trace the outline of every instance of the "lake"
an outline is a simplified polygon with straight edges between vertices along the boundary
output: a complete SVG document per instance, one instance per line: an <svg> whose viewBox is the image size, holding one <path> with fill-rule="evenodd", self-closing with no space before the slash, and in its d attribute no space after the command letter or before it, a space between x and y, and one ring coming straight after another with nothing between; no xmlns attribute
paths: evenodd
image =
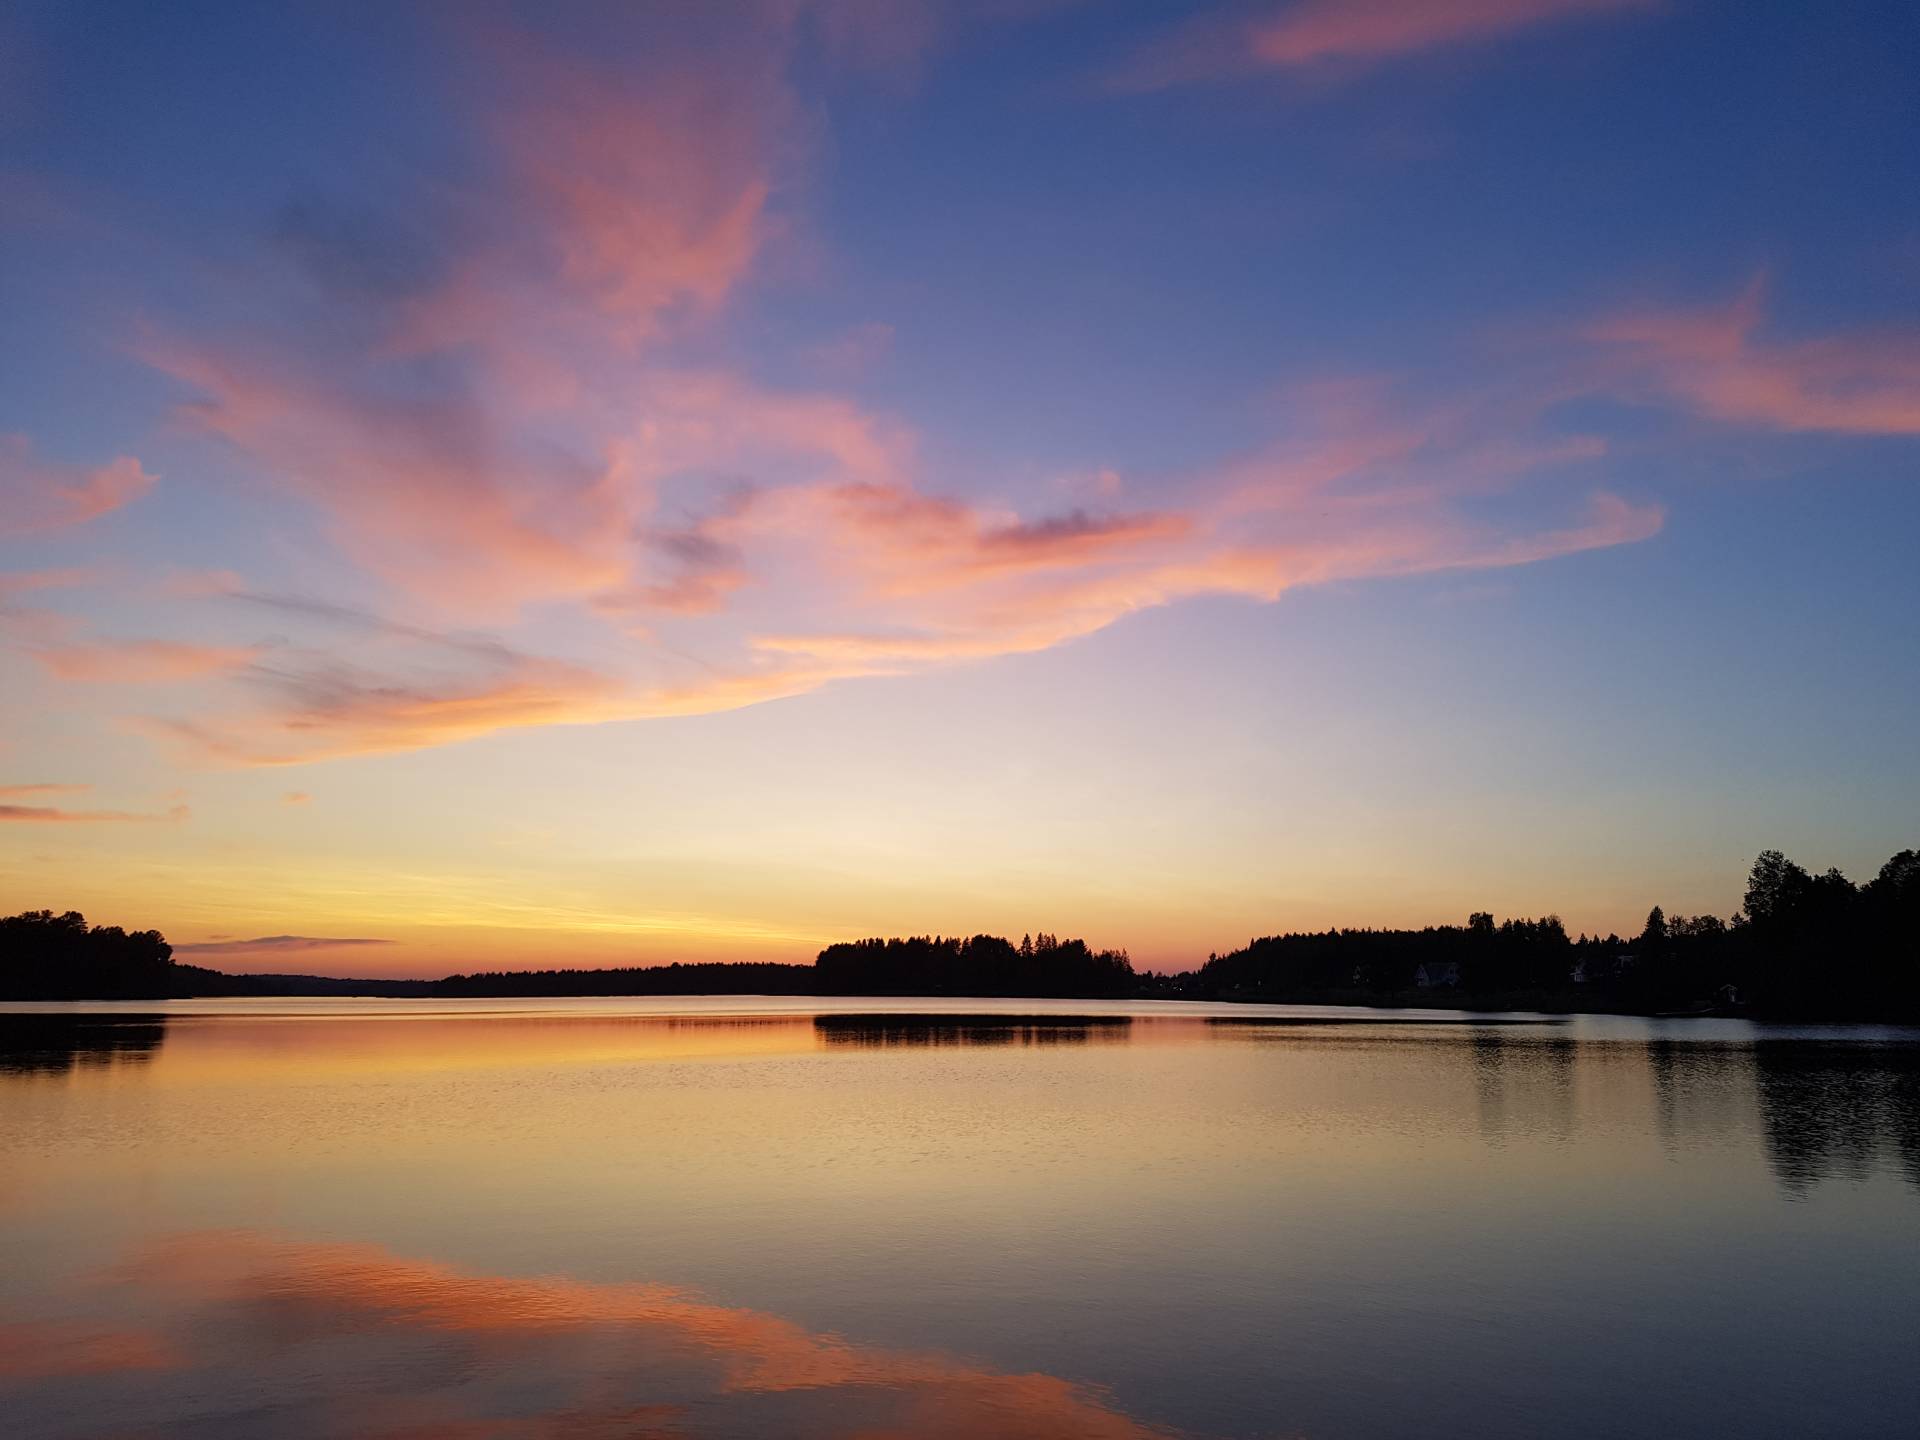
<svg viewBox="0 0 1920 1440"><path fill-rule="evenodd" d="M1163 1003L759 999L626 1001L198 1001L159 1005L15 1006L0 1018L0 1431L11 1437L947 1436L1906 1435L1920 1425L1920 1030Z"/></svg>

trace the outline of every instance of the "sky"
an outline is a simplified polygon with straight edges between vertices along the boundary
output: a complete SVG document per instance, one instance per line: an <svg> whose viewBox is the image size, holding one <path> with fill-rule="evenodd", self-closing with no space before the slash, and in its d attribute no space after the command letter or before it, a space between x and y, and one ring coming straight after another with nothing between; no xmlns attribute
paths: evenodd
<svg viewBox="0 0 1920 1440"><path fill-rule="evenodd" d="M45 907L168 934L182 958L231 969L402 976L505 967L807 958L826 941L881 933L1071 933L1166 970L1280 930L1558 912L1573 932L1636 931L1649 906L1730 914L1760 848L1862 878L1920 837L1920 11L1908 4L1669 0L1276 0L1188 5L1021 0L771 0L716 4L124 5L25 0L0 13L0 912Z"/></svg>

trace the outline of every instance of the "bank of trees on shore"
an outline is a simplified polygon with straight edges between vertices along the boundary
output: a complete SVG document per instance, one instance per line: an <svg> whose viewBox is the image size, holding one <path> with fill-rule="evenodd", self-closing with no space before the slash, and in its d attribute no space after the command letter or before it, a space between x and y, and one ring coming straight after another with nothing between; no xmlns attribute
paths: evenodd
<svg viewBox="0 0 1920 1440"><path fill-rule="evenodd" d="M1064 940L1047 933L1025 936L1017 947L1004 937L981 934L969 938L929 936L867 940L831 945L819 953L814 970L822 994L1025 996L1085 998L1127 997L1136 994L1138 981L1126 951L1093 950L1080 938Z"/></svg>
<svg viewBox="0 0 1920 1440"><path fill-rule="evenodd" d="M1743 907L1726 920L1713 915L1669 915L1655 905L1637 936L1569 936L1558 915L1495 922L1490 914L1476 912L1465 925L1405 930L1334 930L1263 937L1160 984L1161 993L1187 998L1272 999L1402 999L1425 992L1506 1005L1655 1011L1734 1007L1757 1014L1848 1017L1920 1017L1920 852L1908 849L1890 858L1871 881L1858 886L1836 869L1815 875L1774 849L1759 855L1749 874Z"/></svg>
<svg viewBox="0 0 1920 1440"><path fill-rule="evenodd" d="M1759 1015L1920 1019L1920 851L1902 850L1859 886L1834 869L1818 875L1769 849L1752 865L1742 908L1731 917L1669 915L1656 905L1637 936L1569 936L1559 916L1503 920L1475 912L1466 923L1409 930L1353 929L1267 936L1178 975L1137 974L1126 953L1052 935L876 938L827 946L812 964L749 963L462 974L436 981L230 975L177 963L160 933L91 926L76 912L34 911L0 920L0 999L129 998L230 995L350 994L427 996L757 994L1219 999L1466 1004L1485 1007L1662 1011L1736 1007Z"/></svg>
<svg viewBox="0 0 1920 1440"><path fill-rule="evenodd" d="M41 910L0 918L0 998L32 1000L74 998L158 998L190 993L169 944L157 930L128 932L120 927L89 926L81 913Z"/></svg>
<svg viewBox="0 0 1920 1440"><path fill-rule="evenodd" d="M558 969L457 974L433 983L436 993L449 996L599 996L739 994L792 995L812 993L813 967L801 964L765 963L676 963L660 966L580 970Z"/></svg>

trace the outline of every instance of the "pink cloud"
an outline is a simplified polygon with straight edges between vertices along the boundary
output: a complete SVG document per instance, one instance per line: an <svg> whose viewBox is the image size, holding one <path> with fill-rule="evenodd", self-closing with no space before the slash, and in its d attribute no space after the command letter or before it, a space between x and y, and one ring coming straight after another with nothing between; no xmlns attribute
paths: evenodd
<svg viewBox="0 0 1920 1440"><path fill-rule="evenodd" d="M747 270L765 238L771 185L769 128L774 124L782 92L748 65L736 74L711 63L637 75L522 52L505 67L508 85L523 97L500 128L503 146L517 172L522 198L555 248L561 281L646 336L675 305L709 308L722 302Z"/></svg>
<svg viewBox="0 0 1920 1440"><path fill-rule="evenodd" d="M517 728L702 713L799 694L844 677L905 672L1058 646L1148 607L1221 593L1268 601L1304 583L1516 564L1646 537L1659 512L1601 496L1578 518L1534 532L1467 518L1462 503L1598 457L1597 441L1549 433L1533 390L1511 404L1411 401L1380 381L1307 387L1271 446L1152 484L1159 504L1127 504L1128 478L1106 469L1080 506L1044 509L930 472L913 427L830 390L786 391L688 356L782 231L773 200L793 168L777 132L793 108L760 40L687 64L652 56L631 73L490 36L477 40L497 169L447 203L467 223L436 225L453 250L397 288L327 287L326 277L357 273L323 218L296 237L329 309L355 305L357 325L308 325L300 312L241 337L170 334L142 341L139 353L190 391L181 419L244 456L255 475L309 509L343 557L382 582L381 617L324 601L257 594L219 572L175 583L170 599L224 598L322 635L236 651L169 640L90 644L45 638L41 660L67 678L202 678L196 705L137 723L215 764L283 764L452 743ZM1454 7L1454 33L1522 23L1521 8ZM492 632L516 624L543 642L511 645ZM559 633L583 660L548 658ZM1326 8L1312 3L1283 13L1302 25Z"/></svg>
<svg viewBox="0 0 1920 1440"><path fill-rule="evenodd" d="M118 509L145 493L155 481L133 457L121 456L104 465L90 468L35 459L29 438L19 433L0 434L0 534L28 534L82 524Z"/></svg>
<svg viewBox="0 0 1920 1440"><path fill-rule="evenodd" d="M974 584L989 575L1072 569L1140 550L1186 533L1192 524L1185 515L1148 513L1091 515L1082 510L1031 520L950 499L926 495L905 482L843 484L793 488L766 498L754 520L766 532L814 534L831 553L833 564L861 572L879 594L904 595Z"/></svg>
<svg viewBox="0 0 1920 1440"><path fill-rule="evenodd" d="M452 608L504 614L529 599L585 594L618 582L624 574L624 535L631 522L618 460L582 461L514 443L473 400L456 396L432 403L397 403L349 381L300 371L275 354L249 356L181 343L148 347L146 359L199 392L182 416L202 432L232 444L280 484L320 507L331 519L332 533L346 552L395 585Z"/></svg>
<svg viewBox="0 0 1920 1440"><path fill-rule="evenodd" d="M756 652L844 674L881 673L1043 649L1095 632L1136 611L1202 595L1237 595L1267 602L1302 584L1521 564L1647 538L1661 527L1661 510L1598 493L1575 524L1518 534L1464 517L1457 501L1510 488L1539 471L1591 463L1605 452L1590 436L1534 436L1540 401L1502 408L1409 405L1376 387L1309 387L1298 399L1313 428L1268 450L1189 477L1178 509L1025 518L922 494L908 484L802 487L766 497L751 519L763 537L792 548L795 536L808 536L820 572L813 617L830 622L809 629L787 622L753 634Z"/></svg>
<svg viewBox="0 0 1920 1440"><path fill-rule="evenodd" d="M1239 13L1208 15L1162 38L1113 76L1117 89L1148 90L1239 74L1339 63L1354 65L1375 64L1430 50L1492 40L1552 22L1590 14L1652 8L1661 0L1301 0L1251 16Z"/></svg>
<svg viewBox="0 0 1920 1440"><path fill-rule="evenodd" d="M689 652L650 636L632 653L595 666L538 658L484 637L461 638L320 603L237 596L364 634L353 665L292 649L241 672L242 688L215 716L154 719L146 725L217 764L281 764L450 743L508 729L710 712L803 693L843 677L891 674L1048 648L1096 632L1133 612L1207 594L1271 600L1300 584L1523 564L1648 537L1661 526L1659 509L1597 494L1583 517L1559 527L1521 532L1467 519L1457 502L1519 485L1537 471L1589 464L1605 453L1590 437L1537 434L1542 398L1502 406L1408 403L1381 383L1303 389L1293 439L1184 479L1178 505L1026 514L1011 506L926 493L911 433L834 396L774 394L731 376L665 374L645 392L658 406L619 459L637 495L680 473L759 473L780 481L730 490L708 513L681 525L637 524L632 568L586 602L610 621L645 613L685 628Z"/></svg>
<svg viewBox="0 0 1920 1440"><path fill-rule="evenodd" d="M1258 63L1273 66L1303 65L1329 59L1381 59L1432 48L1489 38L1575 15L1646 7L1656 0L1304 0L1251 27L1252 50Z"/></svg>
<svg viewBox="0 0 1920 1440"><path fill-rule="evenodd" d="M388 353L421 354L475 347L484 363L525 393L565 402L577 397L579 380L564 352L584 339L630 348L659 342L707 319L724 303L781 227L771 203L794 156L799 120L778 69L780 24L748 12L724 27L724 39L705 46L667 37L621 63L554 49L544 40L467 17L457 23L458 47L467 57L468 112L495 152L495 170L453 198L465 244L443 282L397 306Z"/></svg>
<svg viewBox="0 0 1920 1440"><path fill-rule="evenodd" d="M0 785L0 798L15 799L33 796L84 792L92 787L85 784L43 783Z"/></svg>
<svg viewBox="0 0 1920 1440"><path fill-rule="evenodd" d="M1661 394L1712 419L1782 430L1889 435L1920 435L1920 331L1894 330L1793 339L1771 337L1763 332L1764 288L1757 282L1730 304L1692 308L1646 309L1613 316L1589 328L1586 336L1610 354L1616 383Z"/></svg>
<svg viewBox="0 0 1920 1440"><path fill-rule="evenodd" d="M1164 546L1130 564L1072 569L1026 577L1027 583L980 586L951 603L910 616L921 623L882 630L772 633L754 639L759 649L828 664L845 674L896 673L929 665L1043 650L1097 632L1131 613L1205 595L1229 595L1270 602L1296 587L1342 580L1404 576L1450 569L1481 569L1520 565L1648 538L1661 528L1661 510L1601 495L1592 498L1583 522L1537 535L1501 538L1439 516L1326 530L1296 539L1238 540L1229 532Z"/></svg>
<svg viewBox="0 0 1920 1440"><path fill-rule="evenodd" d="M99 571L90 567L68 567L66 568L16 572L0 572L0 605L12 596L47 589L69 588L89 584L99 578Z"/></svg>

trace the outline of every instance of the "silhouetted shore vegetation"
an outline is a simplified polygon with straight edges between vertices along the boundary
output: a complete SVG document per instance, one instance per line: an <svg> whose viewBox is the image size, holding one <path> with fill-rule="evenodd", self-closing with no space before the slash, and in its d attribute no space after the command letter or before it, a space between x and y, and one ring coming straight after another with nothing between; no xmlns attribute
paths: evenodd
<svg viewBox="0 0 1920 1440"><path fill-rule="evenodd" d="M0 919L0 997L11 999L112 998L164 998L193 993L185 988L191 968L176 965L171 947L157 930L128 932L120 927L89 926L79 912L54 913L43 909Z"/></svg>
<svg viewBox="0 0 1920 1440"><path fill-rule="evenodd" d="M1180 974L1137 973L1126 953L1052 935L876 938L828 945L812 964L705 963L589 970L556 969L458 974L439 980L363 980L313 976L235 975L178 963L159 932L92 926L75 912L34 911L0 920L0 999L25 1000L327 995L424 997L767 994L1219 1000L1671 1014L1741 1013L1782 1018L1920 1019L1920 851L1902 850L1863 885L1833 869L1819 875L1768 849L1752 865L1742 907L1730 917L1670 915L1655 905L1638 935L1570 936L1558 915L1501 920L1477 911L1464 924L1408 929L1344 929L1265 936Z"/></svg>
<svg viewBox="0 0 1920 1440"><path fill-rule="evenodd" d="M1071 998L1123 998L1135 995L1140 982L1125 951L1093 950L1083 941L1044 934L1025 936L1017 946L1004 937L979 935L968 938L919 937L865 940L831 945L819 953L814 969L825 994L974 995Z"/></svg>
<svg viewBox="0 0 1920 1440"><path fill-rule="evenodd" d="M1743 908L1730 917L1670 915L1655 905L1637 936L1569 936L1558 915L1496 922L1489 913L1475 913L1466 925L1404 930L1353 929L1263 937L1225 955L1212 955L1197 971L1147 983L1147 992L1187 998L1347 1003L1452 1003L1477 1008L1614 1011L1662 1014L1733 1012L1804 1018L1920 1018L1920 852L1905 850L1889 859L1871 882L1857 886L1836 869L1814 875L1773 849L1759 855L1749 874Z"/></svg>

